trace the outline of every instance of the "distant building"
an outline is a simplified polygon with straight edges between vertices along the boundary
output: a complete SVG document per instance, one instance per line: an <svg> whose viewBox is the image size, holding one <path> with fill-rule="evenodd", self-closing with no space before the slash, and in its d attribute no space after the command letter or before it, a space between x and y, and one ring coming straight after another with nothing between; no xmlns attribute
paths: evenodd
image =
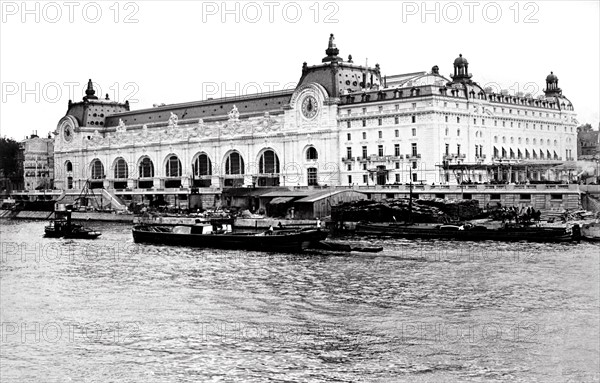
<svg viewBox="0 0 600 383"><path fill-rule="evenodd" d="M49 137L47 138L41 138L35 133L21 142L22 153L23 157L23 167L24 189L27 190L53 189L54 183L54 139Z"/></svg>
<svg viewBox="0 0 600 383"><path fill-rule="evenodd" d="M600 131L588 130L578 130L577 137L577 154L578 160L588 160L600 155Z"/></svg>

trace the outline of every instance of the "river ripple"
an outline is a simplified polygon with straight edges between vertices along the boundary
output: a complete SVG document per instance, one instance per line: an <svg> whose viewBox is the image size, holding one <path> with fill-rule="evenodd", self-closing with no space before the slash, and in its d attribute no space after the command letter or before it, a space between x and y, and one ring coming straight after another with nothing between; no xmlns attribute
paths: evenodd
<svg viewBox="0 0 600 383"><path fill-rule="evenodd" d="M371 239L369 243L384 246L382 254L310 254L294 255L168 247L133 244L129 225L95 224L104 233L97 241L42 239L44 222L2 221L2 256L0 271L2 339L0 359L2 382L192 382L196 381L463 382L513 381L536 382L599 381L599 245L590 244L533 244L525 243L383 240Z"/></svg>

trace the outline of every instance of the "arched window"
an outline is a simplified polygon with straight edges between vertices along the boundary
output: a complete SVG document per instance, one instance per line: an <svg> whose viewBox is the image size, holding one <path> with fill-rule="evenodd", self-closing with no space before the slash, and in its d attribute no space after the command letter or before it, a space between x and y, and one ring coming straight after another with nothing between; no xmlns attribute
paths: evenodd
<svg viewBox="0 0 600 383"><path fill-rule="evenodd" d="M139 164L139 177L142 178L149 178L154 177L154 169L152 161L147 157L146 157L142 159L142 160Z"/></svg>
<svg viewBox="0 0 600 383"><path fill-rule="evenodd" d="M306 159L309 160L317 160L318 158L318 154L317 150L313 147L309 147L307 150L306 155Z"/></svg>
<svg viewBox="0 0 600 383"><path fill-rule="evenodd" d="M276 154L271 150L266 150L261 156L259 160L259 174L279 174L279 160Z"/></svg>
<svg viewBox="0 0 600 383"><path fill-rule="evenodd" d="M67 161L66 164L66 170L67 172L71 172L73 171L73 167L71 161Z"/></svg>
<svg viewBox="0 0 600 383"><path fill-rule="evenodd" d="M91 178L94 179L103 179L104 177L104 168L102 162L97 159L92 162L91 171Z"/></svg>
<svg viewBox="0 0 600 383"><path fill-rule="evenodd" d="M225 174L230 175L235 175L244 174L244 162L242 156L237 152L231 152L227 157L225 163Z"/></svg>
<svg viewBox="0 0 600 383"><path fill-rule="evenodd" d="M180 161L176 155L173 155L168 158L165 168L166 173L166 177L181 177L182 173L182 169Z"/></svg>
<svg viewBox="0 0 600 383"><path fill-rule="evenodd" d="M205 176L212 175L212 166L211 162L209 158L206 154L203 153L197 156L192 165L193 171L194 176Z"/></svg>
<svg viewBox="0 0 600 383"><path fill-rule="evenodd" d="M119 158L116 162L114 168L114 178L117 179L124 179L128 178L128 170L126 161L122 158Z"/></svg>

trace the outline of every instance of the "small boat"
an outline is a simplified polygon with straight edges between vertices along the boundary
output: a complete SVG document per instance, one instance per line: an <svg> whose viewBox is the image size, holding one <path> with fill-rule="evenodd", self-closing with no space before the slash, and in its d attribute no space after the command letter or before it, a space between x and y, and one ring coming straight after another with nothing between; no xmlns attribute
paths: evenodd
<svg viewBox="0 0 600 383"><path fill-rule="evenodd" d="M71 219L72 205L56 204L55 211L53 212L54 218L44 229L45 237L61 238L61 237L73 239L95 239L99 237L101 233L81 225L72 223Z"/></svg>
<svg viewBox="0 0 600 383"><path fill-rule="evenodd" d="M583 238L589 241L600 241L600 223L596 222L595 223L591 223L583 224L581 228L582 239Z"/></svg>
<svg viewBox="0 0 600 383"><path fill-rule="evenodd" d="M175 245L196 247L230 249L265 251L270 252L300 252L309 248L314 248L316 244L327 237L327 232L320 229L315 229L276 231L271 230L261 233L232 233L230 225L216 225L201 223L195 225L177 226L137 225L133 227L132 231L134 242L167 245Z"/></svg>
<svg viewBox="0 0 600 383"><path fill-rule="evenodd" d="M574 225L570 227L543 227L507 226L495 229L490 229L484 226L462 225L408 225L392 223L367 223L361 222L356 225L355 233L359 235L370 235L400 237L402 238L445 239L475 241L489 240L506 241L556 242L578 241L581 237L581 231L579 225Z"/></svg>

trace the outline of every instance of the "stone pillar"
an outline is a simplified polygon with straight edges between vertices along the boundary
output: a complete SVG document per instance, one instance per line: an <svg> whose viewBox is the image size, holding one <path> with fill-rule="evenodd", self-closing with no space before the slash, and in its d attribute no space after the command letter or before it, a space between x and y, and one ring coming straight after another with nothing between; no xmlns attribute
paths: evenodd
<svg viewBox="0 0 600 383"><path fill-rule="evenodd" d="M137 180L132 179L128 179L127 182L127 188L129 188L133 189L137 187Z"/></svg>

